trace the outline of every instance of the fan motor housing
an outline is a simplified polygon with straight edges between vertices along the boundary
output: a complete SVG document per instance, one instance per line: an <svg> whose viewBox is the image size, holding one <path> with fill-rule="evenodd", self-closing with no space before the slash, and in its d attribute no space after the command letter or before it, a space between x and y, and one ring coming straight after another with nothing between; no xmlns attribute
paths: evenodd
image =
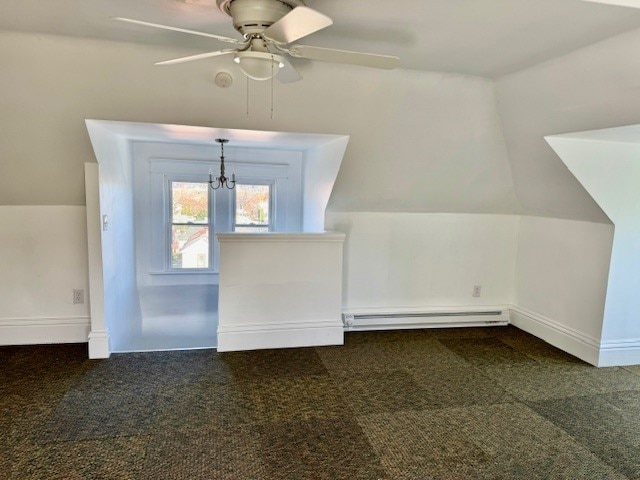
<svg viewBox="0 0 640 480"><path fill-rule="evenodd" d="M217 4L219 9L233 18L233 22L234 28L244 35L258 34L262 32L271 25L288 13L294 8L304 5L304 0L217 0Z"/></svg>

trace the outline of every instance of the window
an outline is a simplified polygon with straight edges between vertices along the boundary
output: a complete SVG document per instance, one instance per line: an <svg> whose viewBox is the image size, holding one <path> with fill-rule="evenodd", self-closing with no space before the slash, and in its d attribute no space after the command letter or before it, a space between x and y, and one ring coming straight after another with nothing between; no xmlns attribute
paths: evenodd
<svg viewBox="0 0 640 480"><path fill-rule="evenodd" d="M202 182L185 182L169 181L171 200L170 249L170 261L171 269L206 269L210 266L209 191L209 184Z"/></svg>
<svg viewBox="0 0 640 480"><path fill-rule="evenodd" d="M234 215L234 219L233 232L268 232L272 230L271 207L271 185L257 184L237 184L235 190Z"/></svg>
<svg viewBox="0 0 640 480"><path fill-rule="evenodd" d="M302 187L300 163L276 163L275 155L271 155L273 163L255 162L239 162L233 165L238 183L235 189L211 190L207 182L211 161L155 158L149 154L146 143L135 166L136 188L134 194L137 216L135 225L137 261L140 274L148 284L205 284L217 281L212 276L218 272L220 251L216 236L220 232L279 232L300 230L302 215Z"/></svg>

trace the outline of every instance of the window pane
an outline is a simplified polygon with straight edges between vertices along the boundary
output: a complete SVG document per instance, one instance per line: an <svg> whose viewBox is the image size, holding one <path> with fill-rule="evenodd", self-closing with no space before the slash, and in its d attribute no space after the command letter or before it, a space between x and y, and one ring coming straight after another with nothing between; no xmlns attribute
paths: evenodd
<svg viewBox="0 0 640 480"><path fill-rule="evenodd" d="M187 223L208 224L208 192L209 188L207 183L177 182L171 182L172 192L172 223Z"/></svg>
<svg viewBox="0 0 640 480"><path fill-rule="evenodd" d="M235 228L235 232L246 233L258 233L269 232L269 227L267 226L236 226Z"/></svg>
<svg viewBox="0 0 640 480"><path fill-rule="evenodd" d="M253 224L264 225L269 225L269 205L270 185L236 185L236 198L235 221L235 225L249 225Z"/></svg>
<svg viewBox="0 0 640 480"><path fill-rule="evenodd" d="M173 225L172 230L171 255L171 262L172 268L188 268L192 269L209 267L209 227L195 226Z"/></svg>

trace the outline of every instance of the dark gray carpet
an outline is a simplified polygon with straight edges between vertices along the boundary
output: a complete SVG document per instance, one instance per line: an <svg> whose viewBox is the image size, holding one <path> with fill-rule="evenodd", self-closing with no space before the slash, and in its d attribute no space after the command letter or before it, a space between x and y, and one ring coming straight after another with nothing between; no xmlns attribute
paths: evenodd
<svg viewBox="0 0 640 480"><path fill-rule="evenodd" d="M640 367L596 369L512 327L503 328L426 330L347 334L345 346L219 354L212 350L115 355L110 360L88 361L85 345L0 347L0 479L288 479L412 479L640 479Z"/></svg>

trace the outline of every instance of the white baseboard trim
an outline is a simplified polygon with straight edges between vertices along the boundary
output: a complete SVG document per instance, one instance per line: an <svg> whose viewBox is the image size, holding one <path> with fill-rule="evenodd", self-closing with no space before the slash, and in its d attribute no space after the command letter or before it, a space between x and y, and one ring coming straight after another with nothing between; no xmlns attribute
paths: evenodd
<svg viewBox="0 0 640 480"><path fill-rule="evenodd" d="M355 308L345 309L343 315L346 331L364 331L410 329L503 326L509 325L509 308L504 305L483 306L409 307L391 307Z"/></svg>
<svg viewBox="0 0 640 480"><path fill-rule="evenodd" d="M223 326L218 326L218 351L223 352L264 349L336 345L344 345L344 331L341 321L326 321L297 323L293 322L274 324L258 324Z"/></svg>
<svg viewBox="0 0 640 480"><path fill-rule="evenodd" d="M558 348L595 366L601 366L599 362L600 352L600 342L592 337L557 322L544 316L518 306L511 306L510 310L511 324L537 337Z"/></svg>
<svg viewBox="0 0 640 480"><path fill-rule="evenodd" d="M12 318L0 319L0 345L19 345L65 343L84 343L88 341L91 320L87 317L42 317L40 318Z"/></svg>
<svg viewBox="0 0 640 480"><path fill-rule="evenodd" d="M602 367L619 366L636 365L640 364L640 339L628 339L630 340L618 341L606 341L601 343L600 348L600 354L598 366Z"/></svg>
<svg viewBox="0 0 640 480"><path fill-rule="evenodd" d="M109 358L110 354L109 334L107 330L92 330L88 336L88 341L89 359L100 359Z"/></svg>

